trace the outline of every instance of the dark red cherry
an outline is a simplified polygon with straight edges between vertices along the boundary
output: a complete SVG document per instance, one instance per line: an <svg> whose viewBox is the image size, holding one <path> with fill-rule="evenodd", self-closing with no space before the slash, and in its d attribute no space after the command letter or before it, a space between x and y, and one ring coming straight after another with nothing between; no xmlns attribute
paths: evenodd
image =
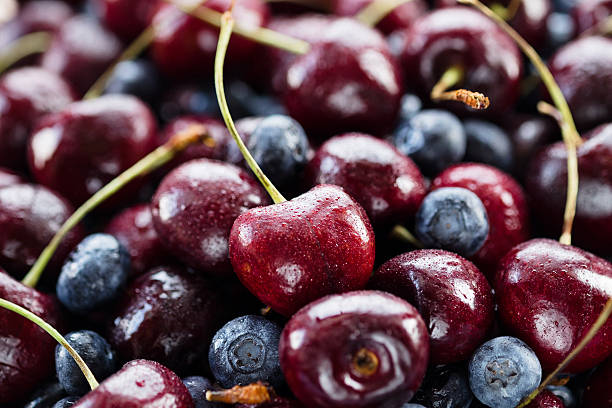
<svg viewBox="0 0 612 408"><path fill-rule="evenodd" d="M99 98L73 103L61 111L45 117L34 131L29 142L28 158L31 171L37 181L61 193L75 204L80 204L106 184L155 148L157 144L155 119L147 106L134 97L123 95L106 95ZM139 183L137 181L113 197L112 201L116 203L132 194Z"/></svg>
<svg viewBox="0 0 612 408"><path fill-rule="evenodd" d="M119 301L118 311L111 320L108 339L122 358L129 360L139 358L151 359L183 373L206 366L208 347L213 335L223 323L224 312L218 296L212 286L202 278L174 267L158 267L137 278Z"/></svg>
<svg viewBox="0 0 612 408"><path fill-rule="evenodd" d="M362 289L366 284L371 274L374 261L374 237L371 226L363 208L339 187L330 185L320 185L294 199L279 204L250 210L238 217L232 228L230 238L230 256L233 268L241 282L264 303L279 313L289 316L308 303L327 294Z"/></svg>
<svg viewBox="0 0 612 408"><path fill-rule="evenodd" d="M67 79L81 94L85 93L88 89L119 55L123 48L121 43L116 36L99 25L94 21L85 17L77 16L66 21L58 32L49 48L44 54L41 61L42 67L58 74Z"/></svg>
<svg viewBox="0 0 612 408"><path fill-rule="evenodd" d="M212 73L214 58L218 40L219 29L186 14L173 5L163 4L157 9L152 18L152 24L161 24L155 35L152 45L152 56L157 66L166 74L177 77L184 77L185 75L200 76ZM265 3L260 0L243 0L237 2L233 10L233 16L237 24L247 29L252 29L266 25L269 15L269 11ZM239 36L234 35L227 53L227 66L238 66L245 61L256 48L256 43ZM208 0L205 6L218 12L225 12L231 4L231 0Z"/></svg>
<svg viewBox="0 0 612 408"><path fill-rule="evenodd" d="M597 368L588 381L583 396L583 408L593 408L608 407L612 406L612 387L610 387L610 379L612 375L612 359L609 358Z"/></svg>
<svg viewBox="0 0 612 408"><path fill-rule="evenodd" d="M562 400L550 391L545 389L537 395L535 399L526 406L526 408L566 408Z"/></svg>
<svg viewBox="0 0 612 408"><path fill-rule="evenodd" d="M96 13L107 28L120 37L127 40L131 40L140 34L148 25L149 19L152 13L159 2L158 0L93 0L93 6Z"/></svg>
<svg viewBox="0 0 612 408"><path fill-rule="evenodd" d="M154 228L150 206L147 204L141 204L126 209L114 217L105 228L105 232L116 237L121 244L128 250L131 258L131 275L136 276L141 274L151 268L168 262L171 258L163 246Z"/></svg>
<svg viewBox="0 0 612 408"><path fill-rule="evenodd" d="M26 168L26 148L28 138L38 119L44 115L61 109L75 100L75 95L66 81L56 74L40 68L26 67L13 70L0 78L0 165L22 170Z"/></svg>
<svg viewBox="0 0 612 408"><path fill-rule="evenodd" d="M551 371L574 349L594 323L612 292L612 265L605 260L573 246L563 245L556 241L545 239L534 239L519 245L511 250L502 260L496 276L495 288L499 315L503 324L511 333L527 343L537 355L544 371ZM582 372L595 366L612 353L612 321L608 321L593 339L563 371L571 373Z"/></svg>
<svg viewBox="0 0 612 408"><path fill-rule="evenodd" d="M466 360L485 339L494 320L493 298L490 287L484 275L469 261L456 254L441 250L417 250L400 255L384 263L374 274L369 286L392 293L406 300L418 309L428 328L430 336L430 364L445 364Z"/></svg>
<svg viewBox="0 0 612 408"><path fill-rule="evenodd" d="M593 27L603 23L612 15L612 0L582 0L574 3L574 6L571 11L572 16L576 26L576 32L579 34Z"/></svg>
<svg viewBox="0 0 612 408"><path fill-rule="evenodd" d="M375 26L384 33L388 34L394 31L404 29L410 27L416 19L427 12L428 6L424 0L414 0L400 5L396 7ZM375 0L331 0L331 11L336 15L349 17L357 15L361 11Z"/></svg>
<svg viewBox="0 0 612 408"><path fill-rule="evenodd" d="M134 360L125 364L121 370L105 380L94 390L88 393L72 407L77 408L92 408L111 407L132 408L153 407L194 408L193 402L188 390L176 374L157 362L145 360Z"/></svg>
<svg viewBox="0 0 612 408"><path fill-rule="evenodd" d="M405 76L409 88L414 88L424 100L430 100L430 92L446 70L454 66L461 66L464 71L464 79L456 87L465 88L485 94L490 100L491 104L486 113L497 114L507 111L515 102L519 94L519 81L522 75L522 61L518 48L510 37L490 19L479 12L466 7L453 7L436 10L418 19L406 32L402 54ZM447 106L465 113L471 109L455 102Z"/></svg>
<svg viewBox="0 0 612 408"><path fill-rule="evenodd" d="M39 327L12 311L0 309L0 405L18 401L34 390L46 378L52 373L54 365L53 352L56 346L55 340ZM59 307L53 298L26 286L13 279L0 268L0 297L24 307L55 327L60 323L60 316Z"/></svg>
<svg viewBox="0 0 612 408"><path fill-rule="evenodd" d="M426 191L423 177L420 171L411 159L402 154L390 143L365 134L350 133L334 137L322 145L308 165L306 177L310 185L323 184L334 184L342 187L362 205L375 227L385 226L406 221L415 215L425 195Z"/></svg>
<svg viewBox="0 0 612 408"><path fill-rule="evenodd" d="M231 164L205 159L198 159L186 163L175 169L163 179L152 201L153 224L163 244L169 252L200 272L220 276L233 276L228 251L228 243L231 229L235 219L249 209L269 204L269 198L260 184L243 169Z"/></svg>
<svg viewBox="0 0 612 408"><path fill-rule="evenodd" d="M425 324L415 308L403 300L390 294L376 291L357 291L325 297L309 304L293 316L283 330L279 347L282 368L289 386L295 395L308 407L335 408L355 408L359 407L396 408L411 399L425 375L428 357L428 336Z"/></svg>
<svg viewBox="0 0 612 408"><path fill-rule="evenodd" d="M486 210L489 222L489 232L485 242L478 252L470 258L478 265L486 276L491 279L501 258L513 247L529 239L529 214L524 192L520 185L509 175L498 169L484 164L470 163L454 165L441 173L432 183L432 189L447 187L462 187L474 192L481 200Z"/></svg>
<svg viewBox="0 0 612 408"><path fill-rule="evenodd" d="M326 136L351 131L361 131L381 136L394 125L399 108L403 89L400 77L400 69L383 36L375 30L348 18L341 18L331 23L333 27L327 27L319 41L313 44L307 53L296 58L283 70L282 98L289 115L298 121L311 136Z"/></svg>
<svg viewBox="0 0 612 408"><path fill-rule="evenodd" d="M56 193L40 185L26 184L16 184L0 188L0 262L12 275L20 277L32 266L42 251L73 211L73 207L63 198ZM70 231L52 258L50 269L57 272L68 254L83 237L83 229L79 226Z"/></svg>
<svg viewBox="0 0 612 408"><path fill-rule="evenodd" d="M8 169L0 167L0 188L5 187L10 185L22 183L24 180L16 173Z"/></svg>
<svg viewBox="0 0 612 408"><path fill-rule="evenodd" d="M576 245L603 254L611 254L612 250L608 243L612 228L612 174L609 169L612 158L612 123L595 129L584 135L584 143L578 147L579 190L573 234ZM561 228L566 198L567 174L567 152L563 142L552 144L533 158L527 174L526 187L530 200L531 207L536 216L536 220L552 232L559 233Z"/></svg>
<svg viewBox="0 0 612 408"><path fill-rule="evenodd" d="M588 36L573 41L558 50L548 62L549 68L562 91L570 107L577 126L582 130L589 130L598 125L609 122L612 117L612 76L612 39L598 36Z"/></svg>

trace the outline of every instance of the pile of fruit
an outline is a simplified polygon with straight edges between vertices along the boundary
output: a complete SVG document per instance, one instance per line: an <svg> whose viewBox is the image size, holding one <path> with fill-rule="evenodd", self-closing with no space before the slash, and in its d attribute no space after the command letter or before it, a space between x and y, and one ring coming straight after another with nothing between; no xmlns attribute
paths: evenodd
<svg viewBox="0 0 612 408"><path fill-rule="evenodd" d="M612 209L612 0L113 0L1 0L0 5L0 407L196 408L233 406L239 408L612 408Z"/></svg>

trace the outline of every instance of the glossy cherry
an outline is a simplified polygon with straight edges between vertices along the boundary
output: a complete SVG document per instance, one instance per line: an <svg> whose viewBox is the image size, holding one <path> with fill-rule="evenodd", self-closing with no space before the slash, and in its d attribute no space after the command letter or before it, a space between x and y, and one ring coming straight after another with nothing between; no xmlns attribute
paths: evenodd
<svg viewBox="0 0 612 408"><path fill-rule="evenodd" d="M306 177L310 185L323 184L334 184L342 187L363 206L374 226L378 227L406 221L413 217L425 195L426 191L423 177L418 168L411 159L402 154L390 143L365 134L350 133L344 135L336 136L324 143L317 151L307 168Z"/></svg>
<svg viewBox="0 0 612 408"><path fill-rule="evenodd" d="M529 214L524 192L520 185L509 175L498 169L484 164L470 163L463 163L448 168L432 181L432 189L447 187L462 187L474 192L481 200L486 210L489 223L489 232L486 240L482 247L470 258L478 265L486 276L491 279L500 259L513 247L529 239Z"/></svg>
<svg viewBox="0 0 612 408"><path fill-rule="evenodd" d="M158 267L139 277L132 283L118 304L118 310L112 319L109 328L108 340L124 360L140 358L152 359L172 369L183 373L206 366L208 347L214 333L223 323L223 306L211 285L200 277L179 268L169 267Z"/></svg>
<svg viewBox="0 0 612 408"><path fill-rule="evenodd" d="M425 0L415 0L402 4L396 7L375 26L384 33L388 34L394 31L404 29L410 27L416 19L426 13L428 8ZM341 16L346 16L350 17L356 15L367 6L373 2L373 0L333 0L331 3L331 11L335 14Z"/></svg>
<svg viewBox="0 0 612 408"><path fill-rule="evenodd" d="M22 277L34 263L42 251L53 237L60 227L73 212L73 207L63 198L56 193L40 185L26 184L16 184L0 188L0 262L11 275ZM54 272L58 272L66 256L83 237L83 229L79 226L70 232L63 241L51 260L50 269Z"/></svg>
<svg viewBox="0 0 612 408"><path fill-rule="evenodd" d="M493 299L490 287L484 275L469 261L456 254L441 250L417 250L400 255L384 263L374 274L369 286L376 289L383 290L401 297L416 307L423 318L430 334L430 364L446 364L467 359L476 348L482 344L490 329L494 318Z"/></svg>
<svg viewBox="0 0 612 408"><path fill-rule="evenodd" d="M499 314L502 322L511 333L527 343L537 355L544 371L551 371L573 350L593 324L601 312L606 301L612 294L612 264L581 249L546 239L534 239L514 247L501 261L494 284ZM563 371L571 373L585 371L595 366L612 353L612 322L608 321L593 339Z"/></svg>
<svg viewBox="0 0 612 408"><path fill-rule="evenodd" d="M29 142L28 158L31 171L37 181L61 193L75 204L81 204L99 189L150 152L156 147L156 125L154 117L147 106L134 97L123 95L107 95L99 98L73 103L61 111L45 117L34 131ZM138 186L137 181L113 197L114 204L131 195Z"/></svg>
<svg viewBox="0 0 612 408"><path fill-rule="evenodd" d="M610 387L609 380L612 375L612 359L608 359L597 368L588 381L583 396L583 408L595 408L612 406L612 388Z"/></svg>
<svg viewBox="0 0 612 408"><path fill-rule="evenodd" d="M612 253L606 239L612 232L612 209L610 198L612 194L612 175L609 170L612 159L612 124L603 125L584 135L584 143L578 147L579 190L576 214L573 231L574 239L577 245L604 255ZM567 154L564 144L560 142L549 146L534 157L529 167L526 183L526 188L530 199L530 203L539 223L555 233L559 232L562 223L566 197L567 175Z"/></svg>
<svg viewBox="0 0 612 408"><path fill-rule="evenodd" d="M576 2L571 11L571 14L576 26L576 32L579 34L597 25L605 22L612 14L612 1L608 0L584 0Z"/></svg>
<svg viewBox="0 0 612 408"><path fill-rule="evenodd" d="M3 308L0 312L0 403L6 404L20 400L36 388L53 371L54 363L53 355L56 343L46 332L33 323L26 320L21 316ZM0 298L13 302L29 310L54 326L60 324L60 312L56 301L51 297L26 286L13 279L0 268Z"/></svg>
<svg viewBox="0 0 612 408"><path fill-rule="evenodd" d="M158 4L158 0L93 0L93 6L96 13L108 29L122 38L128 40L132 39L139 35L148 25L150 16Z"/></svg>
<svg viewBox="0 0 612 408"><path fill-rule="evenodd" d="M455 86L486 94L492 103L485 113L499 114L508 110L515 102L519 94L519 81L522 75L522 61L518 48L507 34L490 19L477 11L464 7L453 7L433 11L417 20L406 32L402 54L405 76L408 80L408 86L416 91L426 100L430 100L430 92L446 70L454 66L460 66L464 71L464 79ZM455 102L448 105L459 112L470 113L469 108Z"/></svg>
<svg viewBox="0 0 612 408"><path fill-rule="evenodd" d="M234 271L243 284L263 302L279 313L289 316L308 303L328 294L364 288L371 274L374 260L374 237L371 226L362 207L339 187L330 185L320 185L289 201L274 205L250 210L238 217L234 223L230 236L230 257Z"/></svg>
<svg viewBox="0 0 612 408"><path fill-rule="evenodd" d="M0 188L5 187L10 185L22 183L24 180L16 173L8 169L0 167Z"/></svg>
<svg viewBox="0 0 612 408"><path fill-rule="evenodd" d="M526 406L526 408L566 408L562 400L550 391L548 390L544 390L538 394L535 399Z"/></svg>
<svg viewBox="0 0 612 408"><path fill-rule="evenodd" d="M426 326L415 308L403 300L390 294L376 291L357 291L343 294L331 295L311 303L294 315L283 330L279 348L282 369L293 393L307 406L326 408L353 408L360 407L395 408L410 400L419 386L425 374L429 350Z"/></svg>
<svg viewBox="0 0 612 408"><path fill-rule="evenodd" d="M244 170L234 165L206 159L198 159L186 163L173 170L161 183L152 200L153 224L163 244L169 252L200 272L220 276L233 276L228 251L230 232L235 219L240 215L250 209L268 204L269 200L266 193L259 183Z"/></svg>
<svg viewBox="0 0 612 408"><path fill-rule="evenodd" d="M123 368L100 384L96 389L88 393L72 407L77 408L112 407L133 408L163 406L170 406L174 408L193 408L193 403L189 392L180 379L175 373L157 362L146 360L135 360L127 363Z"/></svg>
<svg viewBox="0 0 612 408"><path fill-rule="evenodd" d="M74 100L75 96L69 84L57 74L40 68L26 67L14 70L0 77L0 165L22 170L26 168L26 148L28 138L38 119L44 115L62 109Z"/></svg>

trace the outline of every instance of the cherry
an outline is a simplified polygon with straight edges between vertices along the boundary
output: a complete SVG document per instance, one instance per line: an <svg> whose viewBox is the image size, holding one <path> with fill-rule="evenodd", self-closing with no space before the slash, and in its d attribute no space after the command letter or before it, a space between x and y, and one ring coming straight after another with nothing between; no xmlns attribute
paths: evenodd
<svg viewBox="0 0 612 408"><path fill-rule="evenodd" d="M608 0L585 0L576 2L571 11L571 14L576 26L576 30L578 34L582 33L591 28L605 22L612 14L612 1Z"/></svg>
<svg viewBox="0 0 612 408"><path fill-rule="evenodd" d="M369 407L386 408L397 407L410 400L418 388L425 374L428 356L428 343L426 326L414 307L401 299L387 293L374 291L358 291L328 296L309 304L293 316L283 330L279 347L282 368L288 384L295 395L307 406L342 408L347 407Z"/></svg>
<svg viewBox="0 0 612 408"><path fill-rule="evenodd" d="M609 380L612 373L612 359L609 359L599 366L589 379L583 397L583 408L597 408L601 407L612 406L612 389L609 384Z"/></svg>
<svg viewBox="0 0 612 408"><path fill-rule="evenodd" d="M424 15L427 11L428 6L424 0L415 0L402 4L396 7L375 26L384 33L388 34L394 31L404 29L410 27L418 17ZM331 11L335 14L341 16L354 16L375 0L333 0L331 6Z"/></svg>
<svg viewBox="0 0 612 408"><path fill-rule="evenodd" d="M548 390L544 390L537 395L536 398L527 405L526 408L566 408L562 400L550 391Z"/></svg>
<svg viewBox="0 0 612 408"><path fill-rule="evenodd" d="M193 408L193 403L189 392L180 379L176 374L157 362L145 360L135 360L127 363L123 368L100 384L96 389L88 393L72 407L77 408L110 407L135 408L159 406L171 406L175 408Z"/></svg>
<svg viewBox="0 0 612 408"><path fill-rule="evenodd" d="M371 274L374 260L374 237L371 226L362 207L339 187L330 185L319 185L292 200L265 207L252 209L239 216L234 223L230 235L230 257L234 271L243 284L263 302L279 313L288 317L308 303L330 293L344 292L363 288Z"/></svg>
<svg viewBox="0 0 612 408"><path fill-rule="evenodd" d="M264 190L246 171L231 164L204 159L198 159L186 163L173 170L161 183L152 200L153 223L160 239L168 251L202 273L228 277L233 275L228 253L228 245L232 224L239 215L252 208L268 204L269 200Z"/></svg>
<svg viewBox="0 0 612 408"><path fill-rule="evenodd" d="M41 252L58 230L62 224L73 212L72 206L63 198L56 193L42 186L30 184L15 184L0 188L0 264L4 265L11 274L21 277L34 263ZM59 271L62 263L70 251L83 237L83 229L79 226L68 234L52 258L51 269L55 272Z"/></svg>
<svg viewBox="0 0 612 408"><path fill-rule="evenodd" d="M36 325L25 320L20 316L2 308L0 315L0 403L5 404L18 401L36 388L53 370L53 355L55 347L55 341ZM53 298L15 281L0 268L0 297L15 303L30 310L35 314L52 324L57 325L60 320L59 306Z"/></svg>
<svg viewBox="0 0 612 408"><path fill-rule="evenodd" d="M156 31L152 46L152 57L159 68L165 73L175 77L204 75L213 71L213 62L218 39L218 29L206 23L186 14L173 5L163 4L155 12L152 18L152 24L158 24L160 28ZM233 11L236 21L242 26L248 29L253 29L266 25L269 15L269 11L265 3L260 0L244 0L236 3ZM235 36L229 49L228 61L238 66L257 48L255 43L242 37ZM220 12L226 11L230 6L231 0L209 0L204 7Z"/></svg>
<svg viewBox="0 0 612 408"><path fill-rule="evenodd" d="M96 12L107 28L120 37L129 40L137 36L147 27L150 16L158 4L158 0L93 0L93 6Z"/></svg>
<svg viewBox="0 0 612 408"><path fill-rule="evenodd" d="M8 169L0 167L0 188L15 184L23 183L23 179L16 173Z"/></svg>
<svg viewBox="0 0 612 408"><path fill-rule="evenodd" d="M482 273L470 262L460 256L450 252L441 250L417 250L400 255L384 263L374 274L369 286L394 294L408 301L418 309L428 328L430 335L430 364L446 364L467 359L476 348L483 342L491 327L494 318L493 299L490 286Z"/></svg>
<svg viewBox="0 0 612 408"><path fill-rule="evenodd" d="M529 239L529 217L527 205L522 188L512 177L498 169L484 164L470 163L463 163L448 168L432 181L432 189L447 187L462 187L474 192L481 200L486 210L489 223L489 233L483 245L470 259L480 266L487 277L491 279L499 261L511 248Z"/></svg>
<svg viewBox="0 0 612 408"><path fill-rule="evenodd" d="M223 311L220 307L219 299L211 285L198 276L173 267L158 267L139 277L133 282L119 303L118 310L110 322L108 339L121 357L125 359L145 358L154 360L174 370L185 372L195 368L206 367L206 358L210 341L218 328L222 325Z"/></svg>
<svg viewBox="0 0 612 408"><path fill-rule="evenodd" d="M22 170L26 168L26 150L27 140L37 120L45 114L57 111L74 101L75 97L70 85L58 75L40 68L28 67L12 70L0 78L0 165Z"/></svg>
<svg viewBox="0 0 612 408"><path fill-rule="evenodd" d="M537 355L545 372L554 369L582 339L598 317L611 293L612 281L612 265L606 261L581 249L546 239L532 239L513 248L501 261L494 284L499 314L502 322L509 331L527 343ZM585 371L595 366L612 353L612 322L609 321L564 370L569 373Z"/></svg>
<svg viewBox="0 0 612 408"><path fill-rule="evenodd" d="M499 114L508 110L515 102L519 93L519 81L522 75L522 61L518 48L507 34L494 22L477 11L464 7L455 7L436 10L420 18L406 31L402 54L405 77L418 79L412 84L421 97L429 99L432 89L446 71L453 67L457 67L463 72L462 79L457 86L484 93L492 103L487 111L491 114ZM450 107L463 113L469 113L468 108L456 103L451 103Z"/></svg>
<svg viewBox="0 0 612 408"><path fill-rule="evenodd" d="M609 171L612 154L612 124L603 125L584 135L584 143L577 148L579 176L579 187L577 207L573 234L576 244L587 249L605 254L610 254L610 248L606 241L612 232L612 209L609 204L612 191L612 176ZM531 206L538 220L551 231L556 231L561 225L566 198L567 174L567 153L563 143L554 143L535 156L530 164L526 181L526 188L530 198Z"/></svg>
<svg viewBox="0 0 612 408"><path fill-rule="evenodd" d="M155 148L156 144L156 127L155 120L148 107L134 97L123 95L107 95L99 98L73 103L61 111L45 117L34 131L29 142L28 157L31 171L39 182L61 193L75 204L80 204L106 184ZM129 197L138 186L137 181L112 198L115 204L123 198Z"/></svg>
<svg viewBox="0 0 612 408"><path fill-rule="evenodd" d="M558 134L558 128L554 122L547 118L541 116L523 115L510 117L505 126L509 133L513 146L515 166L514 173L522 181L527 173L527 166L523 163L529 163L534 155L546 145L552 142Z"/></svg>
<svg viewBox="0 0 612 408"><path fill-rule="evenodd" d="M350 133L334 137L322 145L308 165L306 178L311 185L322 184L335 184L342 187L363 206L375 227L386 226L407 221L415 215L426 192L423 176L412 160L402 154L390 143L364 134Z"/></svg>
<svg viewBox="0 0 612 408"><path fill-rule="evenodd" d="M609 97L612 92L612 39L598 36L588 36L568 43L554 54L548 62L550 70L566 98L578 128L584 130L588 130L600 124L608 122L612 116L612 102Z"/></svg>
<svg viewBox="0 0 612 408"><path fill-rule="evenodd" d="M131 276L133 277L141 274L153 267L161 265L171 258L163 246L154 228L150 206L147 204L141 204L125 209L114 217L105 228L105 232L116 237L119 242L128 250L131 260Z"/></svg>
<svg viewBox="0 0 612 408"><path fill-rule="evenodd" d="M122 47L120 42L113 34L86 17L77 16L66 21L58 32L48 50L43 55L41 62L42 67L59 74L68 80L80 93L84 94L93 83L120 54Z"/></svg>

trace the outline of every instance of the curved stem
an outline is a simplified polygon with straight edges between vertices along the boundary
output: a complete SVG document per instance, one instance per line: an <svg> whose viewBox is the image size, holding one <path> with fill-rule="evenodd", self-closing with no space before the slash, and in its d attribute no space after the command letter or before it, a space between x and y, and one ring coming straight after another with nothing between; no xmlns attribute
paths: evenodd
<svg viewBox="0 0 612 408"><path fill-rule="evenodd" d="M354 18L366 25L373 27L375 26L391 12L397 7L412 1L413 0L374 0L368 4L362 9L359 12Z"/></svg>
<svg viewBox="0 0 612 408"><path fill-rule="evenodd" d="M20 60L28 56L46 51L51 41L51 35L46 32L35 32L33 33L27 34L17 39L13 42L7 45L4 50L0 54L0 73L1 73Z"/></svg>
<svg viewBox="0 0 612 408"><path fill-rule="evenodd" d="M237 385L230 389L222 390L206 391L206 399L211 402L216 402L230 404L239 404L256 405L263 404L270 401L275 394L273 389L260 382L255 383L243 386Z"/></svg>
<svg viewBox="0 0 612 408"><path fill-rule="evenodd" d="M24 317L44 330L69 352L83 373L92 391L99 385L95 377L85 362L75 350L70 345L62 335L53 327L38 316L26 309L10 301L0 298L0 307L1 307L16 313Z"/></svg>
<svg viewBox="0 0 612 408"><path fill-rule="evenodd" d="M510 4L506 7L499 3L495 3L491 5L491 9L499 16L505 21L509 21L513 19L516 15L521 5L522 0L511 0Z"/></svg>
<svg viewBox="0 0 612 408"><path fill-rule="evenodd" d="M221 27L214 65L214 79L216 92L219 105L223 118L227 127L238 146L246 162L276 204L287 201L266 176L252 156L239 135L229 111L225 95L223 79L223 69L225 57L232 32L234 21L229 11L223 14L221 21Z"/></svg>
<svg viewBox="0 0 612 408"><path fill-rule="evenodd" d="M443 74L439 80L434 86L430 94L430 98L434 101L448 100L461 102L475 109L487 109L490 103L488 97L487 97L481 93L471 91L464 89L459 89L452 91L446 91L450 88L456 85L463 80L465 72L463 67L455 65L448 68Z"/></svg>
<svg viewBox="0 0 612 408"><path fill-rule="evenodd" d="M415 247L419 249L423 249L425 247L423 243L418 240L407 228L402 225L397 224L393 229L390 235L393 237L410 244Z"/></svg>
<svg viewBox="0 0 612 408"><path fill-rule="evenodd" d="M201 125L193 125L176 134L166 143L150 153L99 190L75 211L63 224L39 256L37 260L22 281L24 285L31 287L36 286L45 268L65 236L88 214L106 200L134 179L145 175L167 163L178 153L193 143L207 139L207 132L205 127Z"/></svg>

